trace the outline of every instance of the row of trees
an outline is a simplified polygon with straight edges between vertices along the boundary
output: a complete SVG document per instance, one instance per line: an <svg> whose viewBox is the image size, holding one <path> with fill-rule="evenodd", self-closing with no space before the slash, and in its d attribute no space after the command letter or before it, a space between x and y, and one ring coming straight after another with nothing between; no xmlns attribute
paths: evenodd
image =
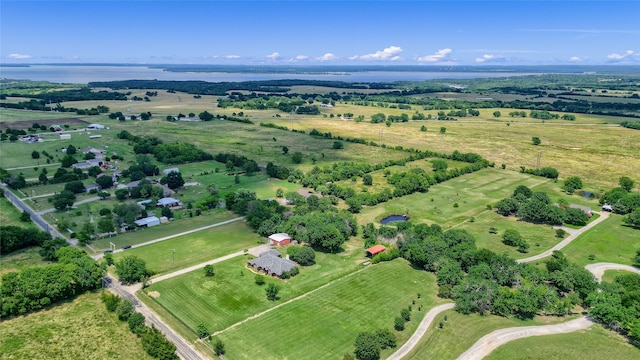
<svg viewBox="0 0 640 360"><path fill-rule="evenodd" d="M10 225L8 226L0 226L0 233L2 237L2 241L0 241L0 253L5 255L17 250L32 246L42 246L44 242L51 239L51 235L47 233L34 228L24 228L17 226Z"/></svg>
<svg viewBox="0 0 640 360"><path fill-rule="evenodd" d="M523 220L534 223L547 223L553 225L560 225L564 223L582 226L588 222L588 215L583 211L579 209L569 208L564 208L551 203L551 200L547 194L543 192L534 192L524 185L520 185L514 191L511 197L503 199L496 205L496 212L504 216L511 216L516 215Z"/></svg>

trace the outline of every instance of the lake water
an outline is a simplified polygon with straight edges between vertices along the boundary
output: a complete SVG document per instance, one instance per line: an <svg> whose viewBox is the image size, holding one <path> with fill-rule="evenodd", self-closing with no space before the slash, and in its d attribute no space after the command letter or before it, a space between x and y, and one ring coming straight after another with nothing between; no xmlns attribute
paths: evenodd
<svg viewBox="0 0 640 360"><path fill-rule="evenodd" d="M146 66L62 65L32 65L28 67L18 67L0 66L0 78L20 80L47 81L57 83L65 83L84 84L98 81L141 80L175 80L179 81L192 80L199 80L213 82L227 82L290 79L361 82L422 81L436 79L456 79L489 78L524 75L529 74L524 72L461 72L431 71L427 69L423 71L363 71L314 74L296 73L254 73L232 72L178 72L166 71L160 68L151 68Z"/></svg>
<svg viewBox="0 0 640 360"><path fill-rule="evenodd" d="M381 224L384 225L394 222L401 222L408 221L408 219L406 216L402 215L392 215L390 216L389 216L380 221Z"/></svg>

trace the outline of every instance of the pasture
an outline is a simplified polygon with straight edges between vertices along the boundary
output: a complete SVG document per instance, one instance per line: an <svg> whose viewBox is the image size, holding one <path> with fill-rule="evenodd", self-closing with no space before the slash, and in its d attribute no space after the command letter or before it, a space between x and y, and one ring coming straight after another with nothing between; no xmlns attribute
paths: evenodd
<svg viewBox="0 0 640 360"><path fill-rule="evenodd" d="M8 272L19 271L24 268L51 264L51 262L45 261L42 258L39 253L41 247L28 247L30 248L21 249L8 254L4 254L0 255L0 277Z"/></svg>
<svg viewBox="0 0 640 360"><path fill-rule="evenodd" d="M162 274L191 266L235 252L255 246L267 239L261 239L243 220L232 223L163 241L143 247L130 249L113 255L115 262L126 256L134 255L146 261L147 268L157 274Z"/></svg>
<svg viewBox="0 0 640 360"><path fill-rule="evenodd" d="M249 256L241 256L214 265L215 277L206 277L201 269L153 284L148 287L148 294L155 296L154 300L194 332L199 322L204 322L210 332L220 331L237 322L280 303L299 296L333 280L339 279L355 271L364 258L364 253L360 247L348 247L344 252L337 254L316 253L316 265L300 268L300 274L288 280L265 278L268 283L276 283L280 288L280 299L275 303L266 300L265 289L266 285L260 286L255 283L255 273L245 267Z"/></svg>
<svg viewBox="0 0 640 360"><path fill-rule="evenodd" d="M610 262L622 264L632 265L637 250L640 249L640 230L625 226L623 222L623 216L613 214L597 226L589 230L573 241L566 247L562 251L569 260L583 266L587 264L601 262ZM590 255L594 255L593 260L589 259Z"/></svg>
<svg viewBox="0 0 640 360"><path fill-rule="evenodd" d="M235 359L334 359L345 353L353 352L353 344L359 332L389 329L402 339L397 343L402 344L427 310L439 302L434 294L435 278L432 274L414 270L403 260L399 259L391 262L376 264L335 282L315 292L222 333L216 337L223 341L227 350L226 356ZM412 305L411 321L406 324L407 328L401 335L393 330L393 319L400 315L400 310ZM291 335L278 337L277 341L271 336L265 336L273 330L274 324L277 324L278 332ZM383 357L391 353L393 349L383 352ZM417 293L421 293L421 297L417 299Z"/></svg>
<svg viewBox="0 0 640 360"><path fill-rule="evenodd" d="M51 308L23 316L7 319L0 322L0 358L7 359L100 359L107 360L120 359L124 360L133 359L149 360L153 359L143 350L140 339L131 333L126 322L119 321L114 313L108 313L102 301L98 292L82 294L74 299L57 305Z"/></svg>
<svg viewBox="0 0 640 360"><path fill-rule="evenodd" d="M8 199L4 198L0 198L0 224L3 226L7 226L11 225L23 227L30 227L35 228L36 226L31 222L24 222L20 221L21 212L7 200Z"/></svg>

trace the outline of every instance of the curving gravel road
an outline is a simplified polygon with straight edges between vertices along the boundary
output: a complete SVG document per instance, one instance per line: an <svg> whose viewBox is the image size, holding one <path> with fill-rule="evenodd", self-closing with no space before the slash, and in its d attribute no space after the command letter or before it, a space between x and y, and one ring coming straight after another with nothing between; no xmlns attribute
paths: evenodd
<svg viewBox="0 0 640 360"><path fill-rule="evenodd" d="M553 325L531 326L507 328L494 331L489 334L484 336L465 352L456 359L461 360L479 360L489 355L492 351L508 342L522 338L534 336L548 335L566 333L584 329L589 327L595 323L585 316L564 323Z"/></svg>
<svg viewBox="0 0 640 360"><path fill-rule="evenodd" d="M632 272L640 275L640 268L635 267L627 265L618 264L612 263L593 263L595 264L590 264L584 267L596 277L599 282L601 281L605 271L610 270L620 270Z"/></svg>

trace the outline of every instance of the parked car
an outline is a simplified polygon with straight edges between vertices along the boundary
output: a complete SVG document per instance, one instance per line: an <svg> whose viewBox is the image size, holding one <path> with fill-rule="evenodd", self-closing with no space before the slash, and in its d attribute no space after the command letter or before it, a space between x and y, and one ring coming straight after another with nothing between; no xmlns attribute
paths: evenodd
<svg viewBox="0 0 640 360"><path fill-rule="evenodd" d="M124 245L126 246L122 246L123 251L124 250L129 249L133 246L129 245Z"/></svg>
<svg viewBox="0 0 640 360"><path fill-rule="evenodd" d="M110 249L108 250L104 250L104 254L111 253L114 251Z"/></svg>

